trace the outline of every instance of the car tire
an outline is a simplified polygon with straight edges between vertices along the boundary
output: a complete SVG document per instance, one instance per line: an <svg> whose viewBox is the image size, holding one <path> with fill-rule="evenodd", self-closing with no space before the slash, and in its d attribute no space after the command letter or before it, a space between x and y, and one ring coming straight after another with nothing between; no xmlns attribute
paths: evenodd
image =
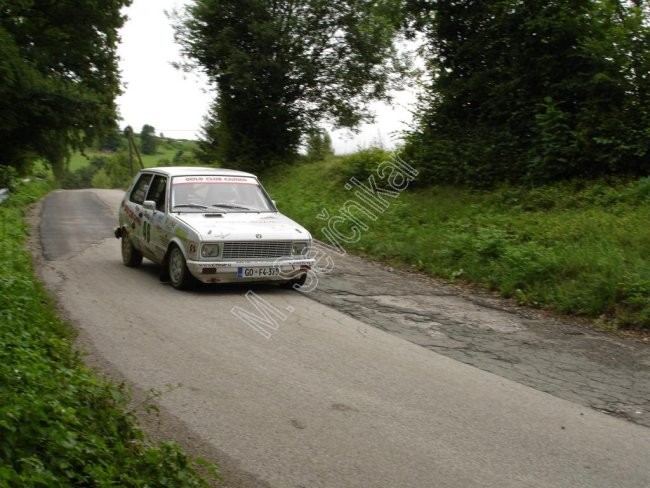
<svg viewBox="0 0 650 488"><path fill-rule="evenodd" d="M188 290L194 287L196 283L196 279L192 275L187 267L185 258L181 250L178 246L174 245L170 249L167 261L168 274L169 280L174 288L181 290Z"/></svg>
<svg viewBox="0 0 650 488"><path fill-rule="evenodd" d="M141 252L134 246L129 236L127 231L124 229L121 236L121 253L123 262L126 266L131 267L137 267L141 264L143 260L143 256Z"/></svg>

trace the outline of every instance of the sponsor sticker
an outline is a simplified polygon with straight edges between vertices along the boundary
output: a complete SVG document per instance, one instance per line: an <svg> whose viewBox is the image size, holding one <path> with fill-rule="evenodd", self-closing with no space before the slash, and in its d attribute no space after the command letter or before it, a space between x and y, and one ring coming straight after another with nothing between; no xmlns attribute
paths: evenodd
<svg viewBox="0 0 650 488"><path fill-rule="evenodd" d="M174 177L173 182L174 185L181 184L194 184L198 183L207 184L249 184L258 185L256 178L233 176L183 176L181 177Z"/></svg>

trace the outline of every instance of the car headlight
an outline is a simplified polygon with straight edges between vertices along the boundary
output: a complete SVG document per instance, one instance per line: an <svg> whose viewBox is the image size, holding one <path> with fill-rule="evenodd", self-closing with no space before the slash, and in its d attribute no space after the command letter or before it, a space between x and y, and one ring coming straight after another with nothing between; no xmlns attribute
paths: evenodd
<svg viewBox="0 0 650 488"><path fill-rule="evenodd" d="M308 250L309 246L309 242L306 242L302 241L300 242L293 242L292 245L292 255L302 255Z"/></svg>
<svg viewBox="0 0 650 488"><path fill-rule="evenodd" d="M205 258L209 258L218 257L220 253L220 245L218 244L203 244L202 248L201 249L201 256Z"/></svg>

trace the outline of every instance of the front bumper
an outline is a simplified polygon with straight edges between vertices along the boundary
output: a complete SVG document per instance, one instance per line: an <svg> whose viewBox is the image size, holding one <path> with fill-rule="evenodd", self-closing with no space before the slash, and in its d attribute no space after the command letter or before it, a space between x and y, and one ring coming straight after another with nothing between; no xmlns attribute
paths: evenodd
<svg viewBox="0 0 650 488"><path fill-rule="evenodd" d="M316 260L300 258L296 259L267 260L263 261L239 261L235 262L225 261L196 261L188 260L186 264L191 274L198 280L204 283L226 283L249 282L290 281L299 279L303 275L309 272ZM255 276L244 276L243 270L257 269L269 271L278 269L265 275Z"/></svg>

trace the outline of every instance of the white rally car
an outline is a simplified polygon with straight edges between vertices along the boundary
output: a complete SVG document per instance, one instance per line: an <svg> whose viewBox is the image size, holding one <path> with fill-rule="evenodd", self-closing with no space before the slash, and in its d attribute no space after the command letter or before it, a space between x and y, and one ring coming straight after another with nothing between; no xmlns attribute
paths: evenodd
<svg viewBox="0 0 650 488"><path fill-rule="evenodd" d="M279 213L275 205L254 175L234 170L192 167L164 167L141 170L127 191L119 210L119 225L115 230L115 236L121 239L122 260L126 266L135 267L141 264L143 257L162 265L162 279L169 280L176 289L189 289L197 282L214 283L277 281L292 285L302 285L314 261L309 255L311 244L311 235L306 229Z"/></svg>

